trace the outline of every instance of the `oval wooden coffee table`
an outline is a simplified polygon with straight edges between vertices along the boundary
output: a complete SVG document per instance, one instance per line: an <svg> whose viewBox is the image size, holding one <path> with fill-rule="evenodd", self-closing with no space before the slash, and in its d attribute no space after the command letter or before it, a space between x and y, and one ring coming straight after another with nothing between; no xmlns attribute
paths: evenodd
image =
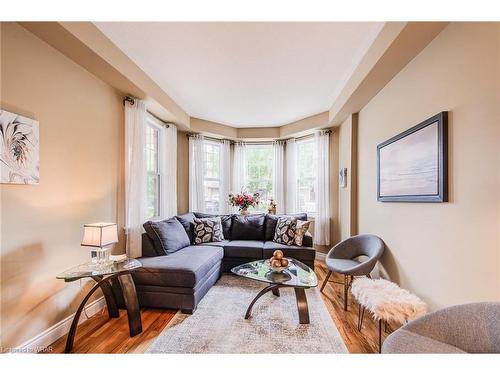
<svg viewBox="0 0 500 375"><path fill-rule="evenodd" d="M254 261L232 268L231 272L237 275L269 284L253 299L249 306L245 315L245 319L249 318L253 307L257 300L265 294L271 291L276 296L280 296L279 289L288 287L294 288L299 316L299 322L302 324L309 324L309 316L308 307L305 289L316 287L318 283L317 278L313 270L298 260L291 258L287 258L289 261L289 267L282 272L276 272L272 270L267 260L260 260Z"/></svg>

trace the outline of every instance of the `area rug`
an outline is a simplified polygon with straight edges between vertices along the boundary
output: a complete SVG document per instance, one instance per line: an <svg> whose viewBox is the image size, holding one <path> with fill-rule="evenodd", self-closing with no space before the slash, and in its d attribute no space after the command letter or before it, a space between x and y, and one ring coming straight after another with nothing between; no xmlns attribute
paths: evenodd
<svg viewBox="0 0 500 375"><path fill-rule="evenodd" d="M277 297L269 293L260 298L254 306L250 319L245 320L244 315L249 304L256 295L266 284L234 275L223 275L216 285L212 287L200 303L194 314L190 315L178 313L146 352L151 353L347 353L347 349L323 302L318 288L307 289L306 294L309 308L310 324L300 324L293 287L280 289L281 296Z"/></svg>

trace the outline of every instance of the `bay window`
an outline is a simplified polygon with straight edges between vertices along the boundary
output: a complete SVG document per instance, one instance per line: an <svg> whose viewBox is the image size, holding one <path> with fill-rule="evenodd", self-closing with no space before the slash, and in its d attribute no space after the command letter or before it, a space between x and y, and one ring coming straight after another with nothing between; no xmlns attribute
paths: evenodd
<svg viewBox="0 0 500 375"><path fill-rule="evenodd" d="M149 219L158 218L160 217L161 197L161 189L160 156L160 146L161 148L160 135L161 127L155 123L154 119L148 116L146 124L146 142L145 147L146 169L146 176L147 180L146 187L146 217Z"/></svg>
<svg viewBox="0 0 500 375"><path fill-rule="evenodd" d="M297 140L296 144L297 148L297 186L296 190L297 198L297 208L298 212L306 212L313 216L317 211L316 203L317 165L317 153L315 149L315 139L311 137L305 139Z"/></svg>

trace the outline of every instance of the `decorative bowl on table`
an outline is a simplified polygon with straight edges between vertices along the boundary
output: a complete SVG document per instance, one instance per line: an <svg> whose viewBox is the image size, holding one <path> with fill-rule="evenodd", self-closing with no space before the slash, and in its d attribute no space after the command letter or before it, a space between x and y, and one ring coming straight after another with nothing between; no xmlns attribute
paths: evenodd
<svg viewBox="0 0 500 375"><path fill-rule="evenodd" d="M285 259L283 252L280 250L276 250L271 258L266 261L270 268L275 272L282 272L288 268L289 266L289 261L286 257Z"/></svg>

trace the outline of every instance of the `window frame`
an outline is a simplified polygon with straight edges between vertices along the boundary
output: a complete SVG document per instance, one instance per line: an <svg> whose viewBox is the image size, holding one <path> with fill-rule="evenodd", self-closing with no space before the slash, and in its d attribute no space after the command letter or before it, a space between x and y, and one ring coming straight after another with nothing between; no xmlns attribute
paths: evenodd
<svg viewBox="0 0 500 375"><path fill-rule="evenodd" d="M219 184L219 193L218 210L215 212L209 211L207 207L207 197L205 196L204 206L203 209L205 213L212 214L219 214L221 209L221 198L220 194L221 180L221 143L213 140L208 139L204 139L203 142L203 189L205 189L205 181L217 181ZM205 177L206 160L207 154L205 147L206 145L215 146L219 151L218 178L209 177Z"/></svg>
<svg viewBox="0 0 500 375"><path fill-rule="evenodd" d="M262 199L260 202L260 207L252 209L252 212L257 213L267 213L267 200L273 197L273 175L274 165L272 153L273 151L273 145L270 141L270 143L251 143L246 145L245 168L245 174L244 179L245 189L248 189L249 183L250 181L257 182L270 182L271 189L268 193L267 198L265 203ZM258 180L250 180L248 174L248 151L251 149L270 149L271 153L270 165L271 173L269 180L260 179ZM249 193L254 193L253 191L249 191Z"/></svg>
<svg viewBox="0 0 500 375"><path fill-rule="evenodd" d="M300 147L308 143L313 143L313 151L314 147L315 140L314 136L304 138L296 140L297 164L297 168L296 191L297 191L296 198L296 206L298 211L307 213L308 218L314 219L317 214L317 199L316 195L314 204L315 208L314 211L310 211L304 210L300 206L299 198L300 178L300 174L298 158L300 158L301 153L300 151ZM316 165L314 165L314 169L315 173L313 185L317 191L317 188L317 160L315 160ZM314 194L318 194L316 190Z"/></svg>
<svg viewBox="0 0 500 375"><path fill-rule="evenodd" d="M164 127L158 120L148 113L146 117L146 128L150 128L157 132L157 138L156 147L157 155L156 166L155 171L149 171L146 164L146 200L149 204L147 197L147 183L149 175L156 175L157 181L157 188L156 195L157 209L154 216L148 217L149 220L157 220L161 219L162 211L162 202L163 198L162 193L162 182L163 176L161 172L162 170L161 153L163 149L162 134ZM147 143L145 146L145 151L147 151ZM148 216L146 211L146 216Z"/></svg>

